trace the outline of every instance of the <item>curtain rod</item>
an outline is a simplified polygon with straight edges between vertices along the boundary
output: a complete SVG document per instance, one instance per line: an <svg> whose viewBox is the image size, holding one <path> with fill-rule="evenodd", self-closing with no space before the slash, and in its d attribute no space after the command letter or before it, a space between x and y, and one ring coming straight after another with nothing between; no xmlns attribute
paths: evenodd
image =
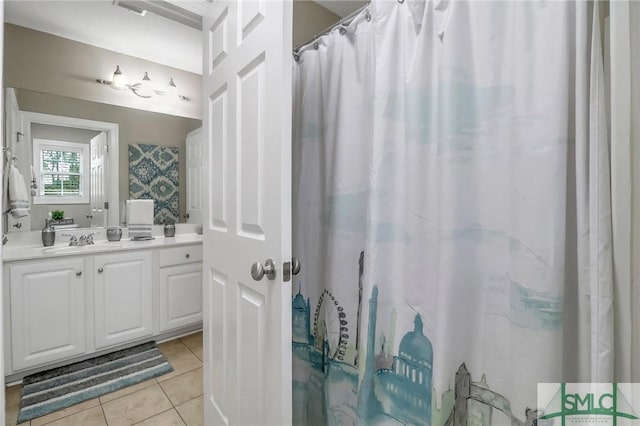
<svg viewBox="0 0 640 426"><path fill-rule="evenodd" d="M293 49L293 53L297 53L304 47L312 43L321 37L328 34L335 28L343 25L347 25L358 15L364 10L371 5L371 0L368 1L368 2L353 12L342 18L338 22L327 27L318 34L320 35L315 35L312 39L299 45Z"/></svg>

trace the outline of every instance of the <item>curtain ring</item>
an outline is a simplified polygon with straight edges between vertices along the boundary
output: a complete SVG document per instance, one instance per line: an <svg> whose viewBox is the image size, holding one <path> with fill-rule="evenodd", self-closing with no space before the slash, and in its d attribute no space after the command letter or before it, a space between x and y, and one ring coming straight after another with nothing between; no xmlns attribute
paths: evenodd
<svg viewBox="0 0 640 426"><path fill-rule="evenodd" d="M319 44L318 42L314 42L313 47L316 50L320 49L319 48Z"/></svg>
<svg viewBox="0 0 640 426"><path fill-rule="evenodd" d="M296 52L294 52L293 55L294 60L297 62L299 61L300 57L300 55Z"/></svg>
<svg viewBox="0 0 640 426"><path fill-rule="evenodd" d="M405 3L404 2L405 0L397 0L399 4Z"/></svg>
<svg viewBox="0 0 640 426"><path fill-rule="evenodd" d="M365 16L365 17L368 23L369 22L371 21L371 15L367 9L367 12Z"/></svg>
<svg viewBox="0 0 640 426"><path fill-rule="evenodd" d="M346 33L346 29L344 27L340 27L339 30L340 35L344 35Z"/></svg>

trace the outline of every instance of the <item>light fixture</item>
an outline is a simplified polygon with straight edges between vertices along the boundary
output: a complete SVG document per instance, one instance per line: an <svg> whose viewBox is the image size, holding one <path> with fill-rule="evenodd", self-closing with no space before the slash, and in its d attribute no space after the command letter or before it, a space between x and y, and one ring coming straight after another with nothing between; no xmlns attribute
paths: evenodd
<svg viewBox="0 0 640 426"><path fill-rule="evenodd" d="M162 96L167 95L172 98L176 97L181 100L188 100L188 98L178 93L177 87L172 77L171 77L169 82L165 91L155 90L152 86L151 79L146 71L142 79L139 83L132 84L128 84L125 76L117 64L112 81L109 81L101 79L96 80L98 83L108 85L113 89L122 90L128 89L137 96L144 98L150 98L156 95Z"/></svg>

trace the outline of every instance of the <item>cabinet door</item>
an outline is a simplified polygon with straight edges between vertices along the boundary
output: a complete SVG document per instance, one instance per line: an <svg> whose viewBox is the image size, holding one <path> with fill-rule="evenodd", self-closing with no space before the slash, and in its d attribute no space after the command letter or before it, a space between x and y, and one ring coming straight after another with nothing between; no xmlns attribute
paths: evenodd
<svg viewBox="0 0 640 426"><path fill-rule="evenodd" d="M95 256L94 262L95 304L95 347L99 349L130 341L139 338L152 335L152 289L151 252L141 251L123 253Z"/></svg>
<svg viewBox="0 0 640 426"><path fill-rule="evenodd" d="M85 353L85 289L83 272L84 266L82 259L65 259L45 262L32 262L10 266L11 312L11 352L14 371Z"/></svg>
<svg viewBox="0 0 640 426"><path fill-rule="evenodd" d="M200 262L160 268L160 331L167 331L173 329L198 323L202 321L202 265Z"/></svg>

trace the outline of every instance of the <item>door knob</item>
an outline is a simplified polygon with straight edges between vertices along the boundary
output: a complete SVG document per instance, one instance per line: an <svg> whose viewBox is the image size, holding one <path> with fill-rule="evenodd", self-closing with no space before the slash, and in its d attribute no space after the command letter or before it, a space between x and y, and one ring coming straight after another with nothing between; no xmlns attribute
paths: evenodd
<svg viewBox="0 0 640 426"><path fill-rule="evenodd" d="M99 269L98 267L98 272L101 273L103 272L103 268L101 266Z"/></svg>
<svg viewBox="0 0 640 426"><path fill-rule="evenodd" d="M266 275L269 280L274 280L276 276L275 264L272 259L267 259L264 266L259 262L254 263L251 268L251 275L254 280L259 281Z"/></svg>
<svg viewBox="0 0 640 426"><path fill-rule="evenodd" d="M301 266L299 260L296 258L292 258L292 271L291 271L293 275L297 275L300 271L301 270Z"/></svg>

